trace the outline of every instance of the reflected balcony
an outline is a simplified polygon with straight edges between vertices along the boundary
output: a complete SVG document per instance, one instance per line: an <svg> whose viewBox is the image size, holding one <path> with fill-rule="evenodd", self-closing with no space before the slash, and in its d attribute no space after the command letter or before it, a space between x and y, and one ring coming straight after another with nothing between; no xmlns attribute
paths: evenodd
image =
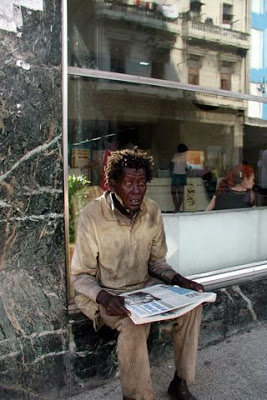
<svg viewBox="0 0 267 400"><path fill-rule="evenodd" d="M241 110L245 111L247 108L247 100L235 97L229 97L216 94L209 93L197 92L185 91L184 95L184 99L188 101L192 101L194 103L198 105L198 109L204 111L209 111L215 108L220 108L237 110Z"/></svg>
<svg viewBox="0 0 267 400"><path fill-rule="evenodd" d="M98 17L102 17L106 18L110 20L123 21L159 30L162 30L177 34L181 33L182 27L182 18L166 18L162 12L157 9L148 7L144 8L133 5L129 2L126 4L119 4L112 2L105 2L98 5L96 12Z"/></svg>
<svg viewBox="0 0 267 400"><path fill-rule="evenodd" d="M224 28L216 25L189 20L184 22L183 27L183 36L188 40L192 40L192 39L216 43L217 45L228 46L239 48L244 50L248 50L250 46L249 41L250 35L247 33Z"/></svg>

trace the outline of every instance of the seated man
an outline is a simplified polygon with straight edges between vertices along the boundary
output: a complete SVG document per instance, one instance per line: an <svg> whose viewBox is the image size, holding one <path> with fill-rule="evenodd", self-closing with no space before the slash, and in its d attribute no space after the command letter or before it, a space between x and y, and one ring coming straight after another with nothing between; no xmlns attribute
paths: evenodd
<svg viewBox="0 0 267 400"><path fill-rule="evenodd" d="M124 150L112 152L106 167L106 177L110 190L84 208L80 215L75 249L72 261L72 283L77 294L76 301L78 306L93 322L96 330L105 324L119 332L117 345L120 376L124 400L155 400L151 379L147 346L150 324L135 325L128 316L129 312L124 305L124 298L118 295L127 291L139 289L161 282L172 284L203 292L203 286L183 277L172 269L165 260L167 249L162 218L159 206L153 201L145 197L147 182L151 181L153 172L153 158L135 147L133 150ZM194 379L199 330L202 310L200 306L173 321L172 333L176 371L168 389L169 394L176 400L195 400L194 396L188 390L186 381Z"/></svg>

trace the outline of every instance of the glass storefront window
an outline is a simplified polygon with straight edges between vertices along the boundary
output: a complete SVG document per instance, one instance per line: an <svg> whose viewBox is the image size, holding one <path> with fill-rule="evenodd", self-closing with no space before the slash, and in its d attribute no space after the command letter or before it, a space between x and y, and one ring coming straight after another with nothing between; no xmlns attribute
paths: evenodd
<svg viewBox="0 0 267 400"><path fill-rule="evenodd" d="M213 96L196 92L113 81L104 79L95 79L76 76L70 76L69 81L69 158L70 174L84 175L92 186L105 190L103 168L109 151L117 149L139 147L145 149L153 155L155 160L154 179L148 186L148 195L158 202L163 212L174 212L174 205L171 193L171 175L169 167L179 143L185 143L188 149L186 154L187 170L187 181L183 211L204 211L216 189L216 184L230 168L243 162L243 143L246 101Z"/></svg>
<svg viewBox="0 0 267 400"><path fill-rule="evenodd" d="M147 2L131 0L80 0L78 6L76 1L68 0L68 33L69 87L69 160L70 174L82 174L89 183L100 191L105 189L104 170L107 155L111 150L129 147L136 145L149 151L155 158L155 178L148 188L148 194L158 202L163 212L174 212L177 207L172 193L170 164L180 143L187 145L186 160L186 183L181 211L202 211L206 209L220 181L232 167L241 163L252 164L256 173L256 185L260 186L258 167L265 145L264 134L255 146L259 161L251 152L250 134L259 124L263 132L265 128L265 102L247 101L245 94L248 89L254 97L265 96L265 80L255 84L255 60L251 60L251 76L249 77L249 54L255 55L256 48L249 38L258 32L257 27L249 24L252 11L249 7L249 2L235 0L230 3L220 1L204 3L186 0L172 1L163 4L157 1Z"/></svg>
<svg viewBox="0 0 267 400"><path fill-rule="evenodd" d="M148 184L147 195L159 204L164 217L171 253L182 272L203 272L266 260L264 246L250 250L250 239L246 234L249 219L243 212L227 218L215 213L205 213L221 181L233 167L241 164L254 167L255 184L253 188L254 204L258 207L267 205L267 79L264 52L266 46L264 32L267 24L263 8L250 9L251 1L241 0L200 2L187 0L159 1L146 2L134 0L68 0L68 171L69 179L71 243L75 241L75 229L77 216L81 207L101 194L105 189L104 168L110 151L137 146L151 153L155 160L153 181ZM184 164L186 179L183 189L183 202L178 208L173 193L173 173L171 169L177 153L177 146L182 144L187 148ZM198 256L197 265L192 261L189 237L195 238L195 245L203 246L202 239L209 238L218 261L222 259L222 251L226 254L225 263L217 264L202 251L203 261ZM243 227L239 240L237 255L231 251L232 241L231 232L225 224L228 219ZM184 233L177 240L175 233L181 224ZM256 224L252 235L259 236L261 228ZM250 220L258 221L258 211L250 214ZM247 255L242 254L242 242L247 243ZM261 217L266 219L265 209ZM261 38L260 45L255 38ZM219 236L213 236L214 229ZM173 213L179 210L179 215ZM179 261L175 258L178 253Z"/></svg>

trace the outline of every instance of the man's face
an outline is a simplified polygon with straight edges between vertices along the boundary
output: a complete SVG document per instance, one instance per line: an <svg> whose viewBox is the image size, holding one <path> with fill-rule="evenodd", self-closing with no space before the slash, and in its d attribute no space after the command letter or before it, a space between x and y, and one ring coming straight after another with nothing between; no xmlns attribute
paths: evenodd
<svg viewBox="0 0 267 400"><path fill-rule="evenodd" d="M124 167L122 175L118 181L111 180L110 185L111 189L120 197L123 203L124 207L132 212L138 211L139 210L147 189L146 174L144 169L139 169L137 170L133 168Z"/></svg>

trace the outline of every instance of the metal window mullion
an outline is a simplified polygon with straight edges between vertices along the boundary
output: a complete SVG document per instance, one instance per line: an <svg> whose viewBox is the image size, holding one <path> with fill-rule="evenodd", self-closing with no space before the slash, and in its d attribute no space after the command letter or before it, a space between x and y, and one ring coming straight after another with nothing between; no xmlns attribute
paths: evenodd
<svg viewBox="0 0 267 400"><path fill-rule="evenodd" d="M223 90L219 89L215 89L199 86L194 85L184 84L177 82L171 81L132 75L117 73L107 71L103 71L92 69L73 67L68 66L68 76L77 76L89 78L110 80L123 82L126 83L131 83L150 86L154 86L173 89L189 91L197 93L203 93L208 94L215 95L228 98L243 100L255 101L263 103L267 103L267 98L258 96Z"/></svg>
<svg viewBox="0 0 267 400"><path fill-rule="evenodd" d="M69 212L68 189L68 59L67 22L67 0L61 0L62 14L62 25L61 29L62 39L62 119L63 141L63 161L64 205L64 223L65 231L64 229L65 241L65 253L66 261L65 265L66 271L66 277L65 281L67 290L66 291L66 304L70 299L71 295L70 280L70 271L69 254L70 256L69 247Z"/></svg>

